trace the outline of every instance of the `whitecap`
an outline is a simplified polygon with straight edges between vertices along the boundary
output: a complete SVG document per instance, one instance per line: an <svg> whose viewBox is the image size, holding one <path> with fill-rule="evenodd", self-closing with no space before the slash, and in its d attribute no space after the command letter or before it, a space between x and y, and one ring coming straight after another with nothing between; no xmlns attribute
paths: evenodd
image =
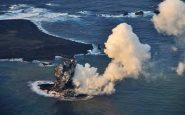
<svg viewBox="0 0 185 115"><path fill-rule="evenodd" d="M55 95L52 93L47 93L47 91L41 90L39 86L39 85L44 84L54 84L54 82L50 81L36 81L34 82L28 82L30 87L31 87L31 90L36 93L43 96L48 97L55 97L56 98L60 96L61 95Z"/></svg>
<svg viewBox="0 0 185 115"><path fill-rule="evenodd" d="M137 12L131 12L129 13L127 14L129 15L119 14L95 14L99 17L108 18L125 18L123 17L128 18L135 18L141 16L139 15L134 14ZM155 14L151 11L143 11L144 15L143 13L143 17L152 16Z"/></svg>
<svg viewBox="0 0 185 115"><path fill-rule="evenodd" d="M29 87L30 87L32 91L39 95L47 97L57 98L64 101L72 101L87 100L93 98L93 96L90 96L90 95L83 98L78 99L77 97L64 97L63 93L59 93L54 91L49 91L49 92L46 90L41 90L39 86L39 85L46 84L54 84L54 82L50 81L43 81L45 80L41 81L27 82L29 83Z"/></svg>
<svg viewBox="0 0 185 115"><path fill-rule="evenodd" d="M128 13L128 15L124 17L132 18L135 18L139 16L134 14L136 13L134 12L130 12L132 13Z"/></svg>
<svg viewBox="0 0 185 115"><path fill-rule="evenodd" d="M80 56L84 56L86 54L75 54L75 57Z"/></svg>
<svg viewBox="0 0 185 115"><path fill-rule="evenodd" d="M91 11L80 11L76 13L79 13L77 14L87 15L91 15L92 14Z"/></svg>
<svg viewBox="0 0 185 115"><path fill-rule="evenodd" d="M52 6L55 7L59 6L59 4L51 3L47 3L44 5L48 6Z"/></svg>
<svg viewBox="0 0 185 115"><path fill-rule="evenodd" d="M55 56L55 60L58 60L64 58L61 56Z"/></svg>
<svg viewBox="0 0 185 115"><path fill-rule="evenodd" d="M24 61L23 58L11 58L9 59L0 59L0 62L26 62L28 61Z"/></svg>
<svg viewBox="0 0 185 115"><path fill-rule="evenodd" d="M144 11L144 16L153 16L154 14L154 12L152 11Z"/></svg>
<svg viewBox="0 0 185 115"><path fill-rule="evenodd" d="M45 61L33 60L32 63L34 63L41 67L52 67L56 65L56 64L49 62Z"/></svg>
<svg viewBox="0 0 185 115"><path fill-rule="evenodd" d="M98 17L111 18L121 18L125 16L122 14L117 15L105 14L97 14Z"/></svg>
<svg viewBox="0 0 185 115"><path fill-rule="evenodd" d="M8 11L4 12L6 13L2 15L0 15L0 20L17 19L24 19L29 20L35 24L41 31L49 35L54 36L60 38L62 38L73 41L80 43L89 44L85 42L83 42L80 40L74 40L74 38L64 37L56 35L48 31L44 28L42 26L42 22L49 22L66 21L70 20L75 21L81 21L80 17L82 16L78 14L78 15L66 13L64 12L55 12L48 10L44 8L37 8L29 5L23 4L17 4L19 5L14 5L10 6Z"/></svg>

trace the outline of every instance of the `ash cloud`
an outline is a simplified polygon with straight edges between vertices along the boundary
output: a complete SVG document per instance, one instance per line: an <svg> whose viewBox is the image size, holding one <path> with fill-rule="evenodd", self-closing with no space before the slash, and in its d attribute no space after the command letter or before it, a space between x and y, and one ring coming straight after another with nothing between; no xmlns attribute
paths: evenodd
<svg viewBox="0 0 185 115"><path fill-rule="evenodd" d="M115 82L123 79L127 77L136 78L138 78L138 76L143 70L143 66L146 61L150 59L151 55L150 53L150 49L151 47L147 44L142 44L139 40L138 36L134 33L131 26L125 23L121 23L116 27L112 30L112 34L109 36L107 42L105 43L105 47L104 51L108 56L108 57L112 59L105 70L103 75L101 75L97 72L97 68L93 67L92 67L88 64L83 65L77 64L75 72L73 79L73 81L76 87L76 92L79 93L83 93L91 95L111 94L115 91L114 86L115 86Z"/></svg>

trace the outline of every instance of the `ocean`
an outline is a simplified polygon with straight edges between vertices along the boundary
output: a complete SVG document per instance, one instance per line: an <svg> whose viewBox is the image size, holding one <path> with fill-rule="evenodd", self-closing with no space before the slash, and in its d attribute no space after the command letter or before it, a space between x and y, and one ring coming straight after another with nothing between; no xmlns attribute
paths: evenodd
<svg viewBox="0 0 185 115"><path fill-rule="evenodd" d="M184 49L179 48L176 52L173 47L177 47L173 36L168 36L157 32L151 20L154 14L153 12L162 0L109 0L77 0L11 0L0 0L0 20L21 19L29 20L37 26L44 33L61 38L86 44L93 44L95 49L98 45L103 48L105 43L115 26L121 23L127 23L133 27L133 31L137 34L141 42L151 45L151 58L149 63L146 67L146 73L141 74L137 79L127 78L116 83L116 92L110 95L104 95L96 96L90 100L69 102L55 99L38 95L31 90L30 86L30 82L41 80L54 80L53 70L56 65L62 62L62 59L42 60L30 62L26 62L21 59L8 60L0 59L0 115L83 115L185 115L185 75L179 76L176 73L175 68L182 57L181 53ZM102 51L96 51L86 55L75 54L78 63L83 64L88 63L97 68L100 75L104 71L110 60ZM44 68L39 61L50 61L53 65ZM144 12L144 16L138 16L133 13L140 10ZM128 15L123 14L128 11Z"/></svg>

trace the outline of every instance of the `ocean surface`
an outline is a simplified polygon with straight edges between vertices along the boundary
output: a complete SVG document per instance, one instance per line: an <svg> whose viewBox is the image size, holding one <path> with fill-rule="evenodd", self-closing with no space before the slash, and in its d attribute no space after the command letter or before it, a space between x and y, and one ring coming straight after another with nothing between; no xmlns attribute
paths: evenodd
<svg viewBox="0 0 185 115"><path fill-rule="evenodd" d="M20 59L11 60L9 61L0 59L0 115L185 115L185 75L179 77L176 73L175 68L182 57L181 52L185 49L178 48L173 36L168 36L158 33L155 29L151 21L153 15L153 11L162 0L98 0L0 0L0 20L19 19L27 19L34 23L43 32L55 36L78 42L94 44L95 48L99 44L102 48L113 28L117 25L124 22L127 23L133 27L133 31L137 34L141 42L149 44L152 48L151 51L152 57L149 63L146 67L146 72L140 75L138 79L125 79L117 83L115 93L111 95L104 95L95 97L89 100L83 101L68 102L42 96L38 95L32 91L29 85L31 82L39 80L54 80L53 73L54 66L44 67L37 61L29 62L25 62ZM102 73L110 60L106 55L103 55L98 52L94 52L88 55L76 55L77 62L81 64L89 63L93 66L98 68L99 73ZM51 62L55 65L63 61L59 59L53 60L43 60ZM140 10L144 11L144 16L137 16L133 13ZM125 12L129 12L127 16L123 15ZM178 51L174 48L177 47Z"/></svg>

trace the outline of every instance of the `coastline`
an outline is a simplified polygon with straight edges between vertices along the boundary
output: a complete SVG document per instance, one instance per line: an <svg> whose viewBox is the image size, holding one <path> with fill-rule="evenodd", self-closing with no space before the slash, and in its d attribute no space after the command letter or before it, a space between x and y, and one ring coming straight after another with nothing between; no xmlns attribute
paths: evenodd
<svg viewBox="0 0 185 115"><path fill-rule="evenodd" d="M67 56L71 57L75 55L76 54L86 54L88 50L92 49L92 45L90 44L85 44L72 41L64 39L49 35L45 33L44 33L40 30L38 28L35 24L28 20L20 19L15 19L11 20L0 20L0 59L15 58L22 58L27 61L38 60L50 60L54 59L55 56Z"/></svg>

